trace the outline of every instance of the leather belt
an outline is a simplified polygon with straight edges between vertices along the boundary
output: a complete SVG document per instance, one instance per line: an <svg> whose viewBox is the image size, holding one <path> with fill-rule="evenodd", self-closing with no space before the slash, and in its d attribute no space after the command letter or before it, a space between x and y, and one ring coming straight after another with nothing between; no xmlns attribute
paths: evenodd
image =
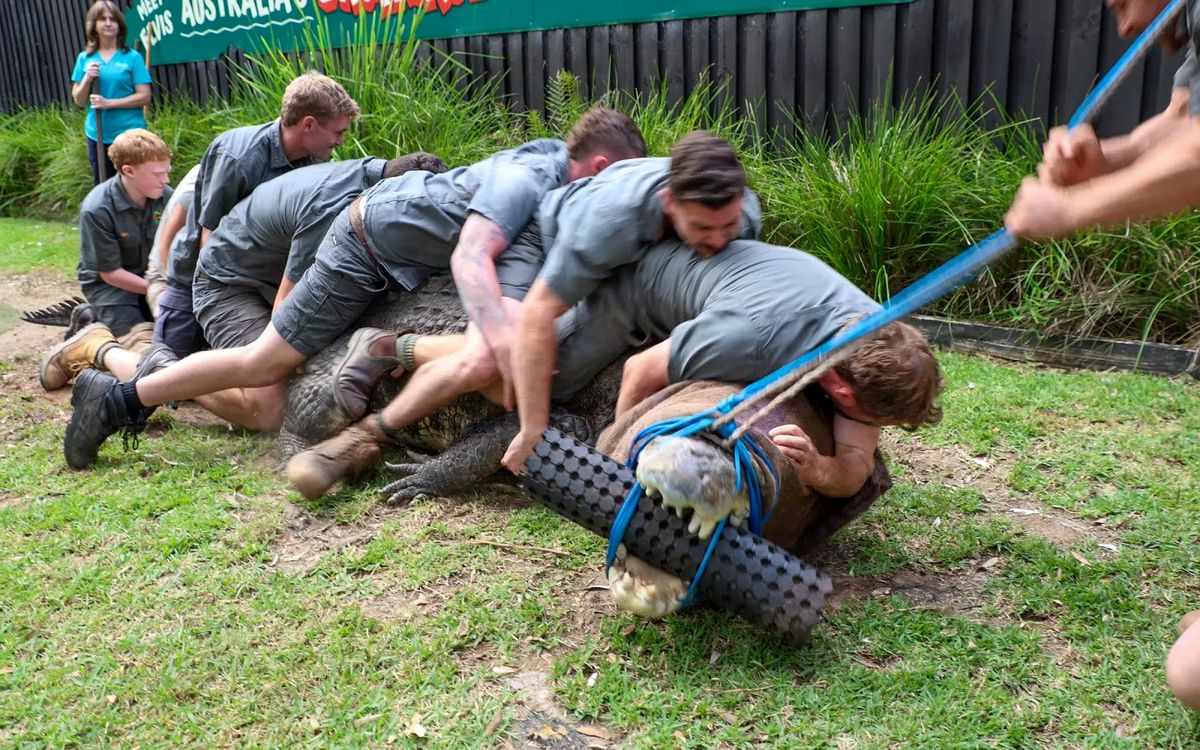
<svg viewBox="0 0 1200 750"><path fill-rule="evenodd" d="M353 231L359 241L377 267L383 268L379 261L366 237L362 213L362 197L360 196L350 204L349 211L349 219Z"/></svg>

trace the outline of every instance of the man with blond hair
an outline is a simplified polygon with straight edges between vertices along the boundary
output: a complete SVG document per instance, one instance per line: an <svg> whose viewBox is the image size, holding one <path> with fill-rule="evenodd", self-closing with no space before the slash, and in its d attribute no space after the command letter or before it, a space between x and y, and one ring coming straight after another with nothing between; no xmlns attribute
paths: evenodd
<svg viewBox="0 0 1200 750"><path fill-rule="evenodd" d="M39 380L47 391L63 387L94 359L103 345L121 336L129 349L148 343L151 314L146 301L147 282L144 278L156 231L171 190L168 185L172 154L165 142L155 134L143 129L131 129L118 136L109 148L109 155L117 171L115 175L92 189L82 204L80 216L81 254L78 269L79 282L97 320L48 352L39 369Z"/></svg>
<svg viewBox="0 0 1200 750"><path fill-rule="evenodd" d="M341 145L350 125L360 114L359 107L340 84L319 73L308 73L298 77L289 84L283 95L280 119L264 124L233 129L220 134L209 146L201 160L193 202L188 213L182 241L172 247L166 273L168 284L159 301L160 309L155 326L155 343L165 343L177 356L182 357L205 347L203 335L192 309L192 285L198 254L225 215L259 185L296 168L330 160L333 149Z"/></svg>

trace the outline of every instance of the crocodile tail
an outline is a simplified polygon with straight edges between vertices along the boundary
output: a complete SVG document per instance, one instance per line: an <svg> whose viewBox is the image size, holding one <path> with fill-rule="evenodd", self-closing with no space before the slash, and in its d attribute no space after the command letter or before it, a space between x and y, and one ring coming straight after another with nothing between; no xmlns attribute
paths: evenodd
<svg viewBox="0 0 1200 750"><path fill-rule="evenodd" d="M70 325L71 314L74 309L85 302L83 298L76 296L37 310L22 312L21 319L26 322L42 325L65 327Z"/></svg>

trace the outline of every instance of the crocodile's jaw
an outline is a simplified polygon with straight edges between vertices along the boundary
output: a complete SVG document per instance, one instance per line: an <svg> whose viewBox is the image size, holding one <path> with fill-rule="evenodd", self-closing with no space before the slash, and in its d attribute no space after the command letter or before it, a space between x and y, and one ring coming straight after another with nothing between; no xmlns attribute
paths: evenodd
<svg viewBox="0 0 1200 750"><path fill-rule="evenodd" d="M636 557L628 555L624 545L619 545L617 557L607 575L610 586L610 593L619 607L645 618L659 619L679 610L689 585L679 578L648 564Z"/></svg>
<svg viewBox="0 0 1200 750"><path fill-rule="evenodd" d="M690 510L689 531L705 540L712 534L719 522L728 515L735 524L742 525L749 513L748 496L736 489L736 470L731 456L708 441L693 438L668 436L654 439L644 448L639 456L636 476L651 497L661 498L662 506L682 518Z"/></svg>

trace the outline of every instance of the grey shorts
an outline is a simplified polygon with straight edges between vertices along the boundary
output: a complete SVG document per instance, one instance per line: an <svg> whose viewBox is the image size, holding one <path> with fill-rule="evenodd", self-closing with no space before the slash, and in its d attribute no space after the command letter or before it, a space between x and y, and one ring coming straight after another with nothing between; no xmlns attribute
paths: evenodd
<svg viewBox="0 0 1200 750"><path fill-rule="evenodd" d="M617 295L606 288L602 288L574 306L556 322L556 331L559 343L556 361L557 371L552 386L552 400L565 401L594 380L601 371L633 350L655 343L638 329L627 313L630 308Z"/></svg>
<svg viewBox="0 0 1200 750"><path fill-rule="evenodd" d="M283 339L305 357L310 358L328 346L351 327L371 303L394 283L370 255L350 227L348 211L343 211L334 221L318 249L313 263L271 319L271 324Z"/></svg>
<svg viewBox="0 0 1200 750"><path fill-rule="evenodd" d="M193 315L191 288L178 285L174 282L168 281L166 289L159 298L159 313L155 321L153 342L166 344L178 357L182 358L207 348L201 328Z"/></svg>
<svg viewBox="0 0 1200 750"><path fill-rule="evenodd" d="M223 349L245 346L255 341L270 323L273 301L265 299L263 291L256 287L237 285L228 285L210 278L198 269L192 289L194 314L203 331L204 337L212 348Z"/></svg>
<svg viewBox="0 0 1200 750"><path fill-rule="evenodd" d="M545 250L537 219L533 218L513 241L509 248L496 259L496 268L502 296L519 301L523 300L536 278L545 260Z"/></svg>

